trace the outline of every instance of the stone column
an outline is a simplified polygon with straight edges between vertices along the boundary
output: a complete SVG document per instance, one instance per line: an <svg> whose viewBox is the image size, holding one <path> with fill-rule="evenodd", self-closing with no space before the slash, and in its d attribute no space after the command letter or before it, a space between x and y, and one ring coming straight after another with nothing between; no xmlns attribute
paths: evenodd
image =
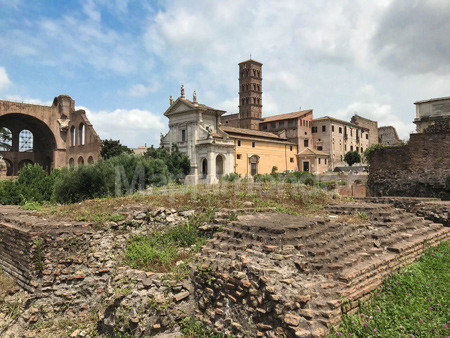
<svg viewBox="0 0 450 338"><path fill-rule="evenodd" d="M217 183L216 170L216 155L218 155L214 152L210 151L208 154L208 172L207 177L206 179L207 183L212 184Z"/></svg>

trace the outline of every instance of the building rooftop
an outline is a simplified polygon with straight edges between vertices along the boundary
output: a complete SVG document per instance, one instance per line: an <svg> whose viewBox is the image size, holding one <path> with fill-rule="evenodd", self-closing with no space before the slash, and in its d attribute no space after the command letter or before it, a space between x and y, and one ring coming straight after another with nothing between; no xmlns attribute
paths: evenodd
<svg viewBox="0 0 450 338"><path fill-rule="evenodd" d="M301 155L316 155L325 156L329 156L329 154L318 150L314 149L307 147L309 148L306 148L298 154Z"/></svg>
<svg viewBox="0 0 450 338"><path fill-rule="evenodd" d="M256 130L241 128L232 127L226 126L222 126L221 128L224 132L228 133L239 134L244 135L261 137L274 139L281 140L286 140L286 138L283 138L276 134L275 133L267 132Z"/></svg>
<svg viewBox="0 0 450 338"><path fill-rule="evenodd" d="M437 101L446 100L450 99L450 96L446 97L436 98L430 98L432 99L418 101L414 102L414 104L418 104L432 102Z"/></svg>
<svg viewBox="0 0 450 338"><path fill-rule="evenodd" d="M245 61L240 62L239 64L241 64L251 62L261 65L263 65L262 63L257 61L250 58L251 59L249 59Z"/></svg>
<svg viewBox="0 0 450 338"><path fill-rule="evenodd" d="M314 110L310 109L309 110L305 110L294 112L283 114L276 115L265 117L261 123L282 120L297 118L301 117L310 113Z"/></svg>

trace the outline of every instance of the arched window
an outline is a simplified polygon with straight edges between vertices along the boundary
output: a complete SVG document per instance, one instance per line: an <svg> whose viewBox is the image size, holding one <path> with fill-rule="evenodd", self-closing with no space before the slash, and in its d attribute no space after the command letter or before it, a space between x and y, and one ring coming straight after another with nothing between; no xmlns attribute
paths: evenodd
<svg viewBox="0 0 450 338"><path fill-rule="evenodd" d="M205 178L206 178L206 177L208 173L208 165L207 160L205 157L202 161L202 177Z"/></svg>
<svg viewBox="0 0 450 338"><path fill-rule="evenodd" d="M31 131L24 129L26 130L22 130L19 135L19 152L32 152L33 150L33 135L31 132Z"/></svg>
<svg viewBox="0 0 450 338"><path fill-rule="evenodd" d="M82 122L79 126L79 143L77 144L81 145L85 145L85 127L83 123Z"/></svg>
<svg viewBox="0 0 450 338"><path fill-rule="evenodd" d="M70 130L70 146L75 146L75 128L73 125Z"/></svg>
<svg viewBox="0 0 450 338"><path fill-rule="evenodd" d="M84 165L84 160L82 156L81 155L78 159L78 165Z"/></svg>
<svg viewBox="0 0 450 338"><path fill-rule="evenodd" d="M11 151L12 149L12 135L11 131L7 128L0 127L0 151Z"/></svg>
<svg viewBox="0 0 450 338"><path fill-rule="evenodd" d="M69 164L70 167L74 167L74 160L75 159L71 158L70 157Z"/></svg>
<svg viewBox="0 0 450 338"><path fill-rule="evenodd" d="M88 164L90 165L94 164L94 160L92 156L89 156L88 160Z"/></svg>
<svg viewBox="0 0 450 338"><path fill-rule="evenodd" d="M217 155L216 160L216 174L219 178L220 177L223 175L224 171L224 160L222 155Z"/></svg>

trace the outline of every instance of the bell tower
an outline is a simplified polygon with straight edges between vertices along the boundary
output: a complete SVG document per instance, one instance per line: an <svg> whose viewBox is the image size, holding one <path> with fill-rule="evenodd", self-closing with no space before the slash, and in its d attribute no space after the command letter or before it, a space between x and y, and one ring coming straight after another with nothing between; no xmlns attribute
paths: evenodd
<svg viewBox="0 0 450 338"><path fill-rule="evenodd" d="M258 130L260 121L262 120L262 63L250 59L239 64L239 123L241 128Z"/></svg>

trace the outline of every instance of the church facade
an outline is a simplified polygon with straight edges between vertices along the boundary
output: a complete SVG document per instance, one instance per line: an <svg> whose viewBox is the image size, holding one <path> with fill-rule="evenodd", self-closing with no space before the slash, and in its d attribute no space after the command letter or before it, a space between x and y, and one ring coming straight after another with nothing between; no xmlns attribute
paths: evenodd
<svg viewBox="0 0 450 338"><path fill-rule="evenodd" d="M249 177L259 174L271 173L275 168L278 172L299 170L319 173L331 170L337 165L342 165L343 151L354 150L361 152L370 145L372 139L378 139L378 131L376 122L355 115L355 121L347 122L327 117L314 120L312 109L262 118L262 63L250 59L239 64L239 113L232 114L198 103L195 90L192 101L186 98L184 87L181 88L181 95L175 101L170 96L170 105L164 114L169 120L169 132L161 137L161 145L169 150L175 143L180 150L188 155L191 161L191 172L185 180L191 183L217 183L224 174L237 173L244 177Z"/></svg>

